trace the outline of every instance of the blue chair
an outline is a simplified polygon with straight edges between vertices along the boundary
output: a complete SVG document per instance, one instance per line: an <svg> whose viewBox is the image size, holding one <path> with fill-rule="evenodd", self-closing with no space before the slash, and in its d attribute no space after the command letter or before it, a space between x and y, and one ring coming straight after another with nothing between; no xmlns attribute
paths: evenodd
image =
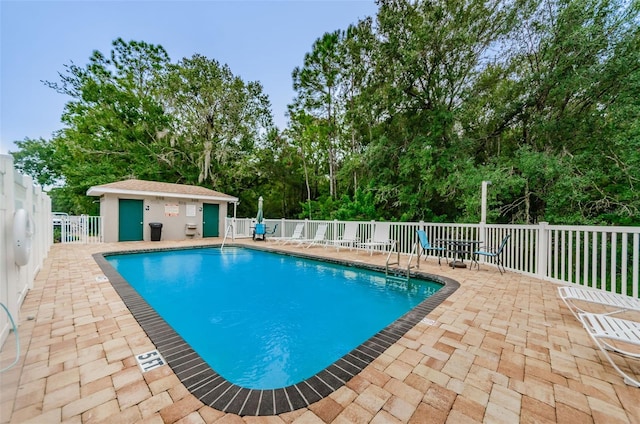
<svg viewBox="0 0 640 424"><path fill-rule="evenodd" d="M256 223L255 226L253 233L253 240L265 240L266 230L266 225L262 223Z"/></svg>
<svg viewBox="0 0 640 424"><path fill-rule="evenodd" d="M419 256L423 254L426 256L428 250L429 251L438 252L438 262L440 266L442 254L446 249L442 247L438 247L432 246L429 242L426 232L423 230L416 230L418 238L419 246L423 251L419 252Z"/></svg>
<svg viewBox="0 0 640 424"><path fill-rule="evenodd" d="M502 262L501 257L502 253L507 242L511 235L507 234L503 239L501 243L497 249L493 249L479 250L473 252L473 260L476 264L479 270L479 262L478 260L480 255L490 258L495 262L501 274L502 274L506 271Z"/></svg>
<svg viewBox="0 0 640 424"><path fill-rule="evenodd" d="M261 240L265 241L267 235L272 235L276 232L278 224L275 224L275 225L272 231L268 231L266 225L261 223L259 224L255 224L255 227L253 233L253 240Z"/></svg>
<svg viewBox="0 0 640 424"><path fill-rule="evenodd" d="M275 234L278 226L278 224L275 224L272 230L270 231L266 231L265 234L271 235Z"/></svg>

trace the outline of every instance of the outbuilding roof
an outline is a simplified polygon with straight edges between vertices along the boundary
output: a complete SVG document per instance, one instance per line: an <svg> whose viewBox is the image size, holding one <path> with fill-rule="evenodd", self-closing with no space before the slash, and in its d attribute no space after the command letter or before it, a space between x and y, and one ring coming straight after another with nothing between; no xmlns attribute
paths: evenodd
<svg viewBox="0 0 640 424"><path fill-rule="evenodd" d="M117 194L147 196L163 196L170 197L221 201L230 202L237 202L238 198L203 187L190 185L177 184L133 179L126 180L92 187L87 191L87 196L100 196L106 194Z"/></svg>

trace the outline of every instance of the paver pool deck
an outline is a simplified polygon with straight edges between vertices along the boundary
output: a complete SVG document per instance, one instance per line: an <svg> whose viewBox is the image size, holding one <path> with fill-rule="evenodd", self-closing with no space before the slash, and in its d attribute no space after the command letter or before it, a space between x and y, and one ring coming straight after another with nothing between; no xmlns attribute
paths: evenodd
<svg viewBox="0 0 640 424"><path fill-rule="evenodd" d="M626 385L597 348L576 319L557 296L557 284L511 272L502 275L487 264L478 269L453 269L432 259L422 262L420 271L452 278L460 282L460 288L360 373L331 395L308 407L276 416L242 417L211 409L189 393L167 364L143 375L133 356L156 348L109 283L97 280L103 273L91 255L102 252L193 246L220 243L220 239L173 242L141 242L86 245L54 244L21 308L19 322L20 362L0 377L0 423L306 423L640 423L640 389ZM387 255L313 246L304 253L383 265ZM0 352L0 368L10 364L15 356L15 334L11 334ZM614 356L618 365L639 376L640 361ZM236 240L236 244L249 244L300 252L300 247ZM628 318L640 320L640 316L629 313Z"/></svg>

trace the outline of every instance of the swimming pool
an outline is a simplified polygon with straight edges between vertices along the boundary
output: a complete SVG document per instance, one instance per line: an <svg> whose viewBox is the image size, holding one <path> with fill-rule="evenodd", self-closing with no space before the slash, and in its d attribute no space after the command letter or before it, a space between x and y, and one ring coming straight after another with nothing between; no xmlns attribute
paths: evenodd
<svg viewBox="0 0 640 424"><path fill-rule="evenodd" d="M191 348L214 370L207 371L200 364L189 367L197 374L188 377L185 386L208 397L205 402L217 408L245 415L266 415L297 409L325 396L356 374L428 313L429 302L424 299L442 290L443 284L412 279L409 284L390 283L383 274L363 269L243 248L197 249L106 256L108 260L124 278L123 283L136 291L147 305L144 317L152 307L187 345L177 350L173 335L165 354L161 348L163 341L156 341L141 321L141 324L176 372L180 375L181 365L172 362L177 352L187 349L187 357L192 359ZM253 392L274 394L270 406L242 411L234 402L238 396L244 399L243 408ZM276 400L278 392L284 392L283 406ZM206 380L195 383L198 375ZM131 304L136 307L142 302L136 301ZM221 385L223 391L212 389ZM230 391L236 395L224 397Z"/></svg>

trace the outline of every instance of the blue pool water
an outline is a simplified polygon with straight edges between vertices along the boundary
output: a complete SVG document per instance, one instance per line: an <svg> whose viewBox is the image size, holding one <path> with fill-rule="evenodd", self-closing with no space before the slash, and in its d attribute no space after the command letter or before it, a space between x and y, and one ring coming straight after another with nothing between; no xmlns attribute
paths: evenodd
<svg viewBox="0 0 640 424"><path fill-rule="evenodd" d="M411 279L411 284L389 284L382 273L249 249L231 247L223 250L211 248L117 255L105 258L129 283L215 371L232 383L251 389L275 389L300 382L319 372L387 326L441 288L441 284Z"/></svg>

